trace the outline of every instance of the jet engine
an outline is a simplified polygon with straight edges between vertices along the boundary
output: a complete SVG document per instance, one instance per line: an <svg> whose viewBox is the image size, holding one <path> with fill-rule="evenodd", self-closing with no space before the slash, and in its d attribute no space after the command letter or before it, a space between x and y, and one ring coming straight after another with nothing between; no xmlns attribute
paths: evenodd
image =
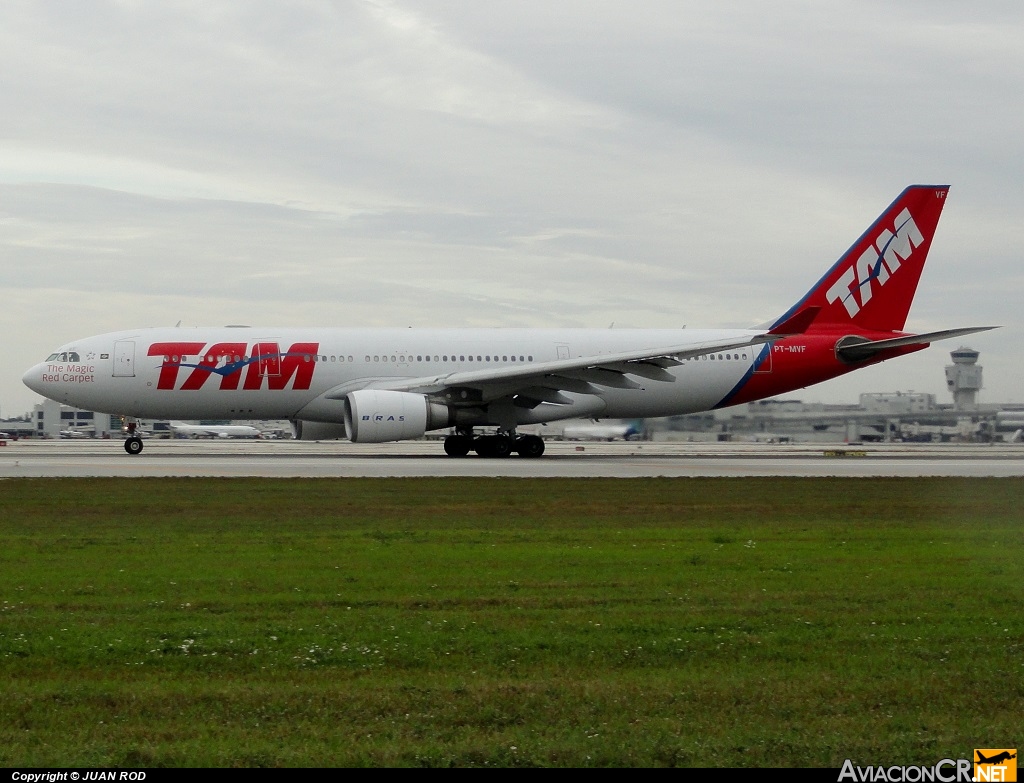
<svg viewBox="0 0 1024 783"><path fill-rule="evenodd" d="M348 394L345 399L345 423L350 441L358 443L377 443L422 437L427 430L441 428L451 425L453 418L448 406L430 402L421 394L386 390L364 389Z"/></svg>

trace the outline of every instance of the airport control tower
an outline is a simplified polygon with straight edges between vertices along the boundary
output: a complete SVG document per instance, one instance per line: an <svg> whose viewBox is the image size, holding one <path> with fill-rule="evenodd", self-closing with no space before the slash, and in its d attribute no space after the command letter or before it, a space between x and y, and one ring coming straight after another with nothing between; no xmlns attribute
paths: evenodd
<svg viewBox="0 0 1024 783"><path fill-rule="evenodd" d="M953 395L954 405L954 410L972 410L977 408L976 396L978 391L982 388L982 367L976 364L981 353L968 347L961 347L951 352L953 364L946 366L945 371L948 388Z"/></svg>

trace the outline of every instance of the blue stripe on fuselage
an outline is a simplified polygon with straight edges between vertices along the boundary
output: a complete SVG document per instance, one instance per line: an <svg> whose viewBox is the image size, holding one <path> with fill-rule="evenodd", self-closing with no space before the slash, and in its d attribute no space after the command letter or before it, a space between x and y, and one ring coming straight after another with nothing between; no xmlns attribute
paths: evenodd
<svg viewBox="0 0 1024 783"><path fill-rule="evenodd" d="M743 376L724 398L712 407L715 409L722 408L728 406L732 398L736 396L749 380L754 373L757 367L761 365L770 355L772 344L770 342L763 345L760 352Z"/></svg>

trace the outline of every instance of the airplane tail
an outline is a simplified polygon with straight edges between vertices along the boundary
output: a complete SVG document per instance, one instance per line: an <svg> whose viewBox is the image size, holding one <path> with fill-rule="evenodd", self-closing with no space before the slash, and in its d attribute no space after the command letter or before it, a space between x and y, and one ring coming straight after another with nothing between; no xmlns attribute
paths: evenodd
<svg viewBox="0 0 1024 783"><path fill-rule="evenodd" d="M948 190L948 186L913 185L905 189L860 238L839 259L803 298L775 322L774 327L782 324L810 308L821 308L813 319L813 328L842 327L881 331L901 331L905 324Z"/></svg>

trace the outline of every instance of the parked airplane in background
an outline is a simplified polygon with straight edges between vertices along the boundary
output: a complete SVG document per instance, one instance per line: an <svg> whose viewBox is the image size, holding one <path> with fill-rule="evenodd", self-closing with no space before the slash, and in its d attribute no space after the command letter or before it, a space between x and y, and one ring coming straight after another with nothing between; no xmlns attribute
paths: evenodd
<svg viewBox="0 0 1024 783"><path fill-rule="evenodd" d="M170 421L169 425L172 432L175 436L194 437L239 438L262 438L262 431L255 427L248 425L193 425L178 421Z"/></svg>
<svg viewBox="0 0 1024 783"><path fill-rule="evenodd" d="M621 423L601 422L592 420L584 423L566 424L563 429L561 437L565 440L596 440L611 441L619 439L627 440L643 434L643 421L634 421Z"/></svg>
<svg viewBox="0 0 1024 783"><path fill-rule="evenodd" d="M545 442L537 435L516 435L520 425L574 418L642 418L691 413L748 402L814 384L863 367L922 349L932 342L993 327L964 328L915 335L902 332L949 187L920 185L907 188L804 297L767 328L746 330L529 329L156 328L112 333L69 342L24 374L24 382L33 390L60 403L129 417L126 451L138 455L143 445L135 433L135 418L290 419L300 439L347 437L355 443L373 443L418 438L427 431L455 427L443 444L448 455L541 456ZM482 427L496 427L493 434L476 433Z"/></svg>

